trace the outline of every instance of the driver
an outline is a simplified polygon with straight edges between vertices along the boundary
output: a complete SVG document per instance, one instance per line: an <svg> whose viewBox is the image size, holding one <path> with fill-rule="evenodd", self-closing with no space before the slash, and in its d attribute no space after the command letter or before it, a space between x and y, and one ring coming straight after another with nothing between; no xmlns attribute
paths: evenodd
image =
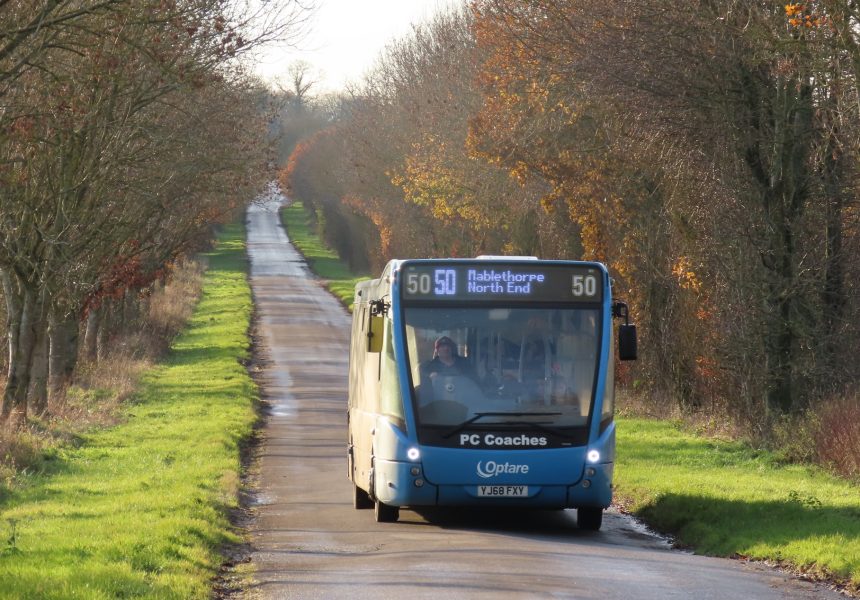
<svg viewBox="0 0 860 600"><path fill-rule="evenodd" d="M448 376L453 376L460 375L474 378L474 372L467 359L458 355L456 345L452 339L446 336L442 336L435 341L434 348L434 355L433 359L421 365L421 380L432 379L439 375Z"/></svg>

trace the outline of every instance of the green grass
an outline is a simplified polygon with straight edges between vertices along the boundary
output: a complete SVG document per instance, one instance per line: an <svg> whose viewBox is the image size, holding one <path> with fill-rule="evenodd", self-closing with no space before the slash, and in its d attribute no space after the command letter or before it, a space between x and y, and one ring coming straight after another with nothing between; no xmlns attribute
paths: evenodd
<svg viewBox="0 0 860 600"><path fill-rule="evenodd" d="M30 476L0 502L0 598L209 598L212 579L222 560L220 548L238 539L230 530L227 511L236 504L240 465L239 447L250 435L256 418L252 403L257 391L239 361L247 356L251 297L247 280L242 228L234 226L225 231L217 250L211 254L202 296L186 331L178 338L166 363L145 375L136 399L124 409L122 425L85 434L78 447L61 450L50 458L48 472Z"/></svg>
<svg viewBox="0 0 860 600"><path fill-rule="evenodd" d="M349 267L339 258L336 252L328 248L311 227L309 218L301 202L294 202L281 210L281 218L288 232L290 240L306 259L311 269L320 277L324 278L327 288L351 311L354 297L355 286L358 282L371 278L366 275L357 275L350 271Z"/></svg>
<svg viewBox="0 0 860 600"><path fill-rule="evenodd" d="M834 576L845 581L855 589L860 588L860 488L828 474L818 467L782 464L773 453L754 450L743 444L700 438L680 431L669 422L625 418L618 421L618 462L616 470L616 496L627 503L627 507L659 530L674 534L680 543L691 546L699 553L782 561L814 574Z"/></svg>

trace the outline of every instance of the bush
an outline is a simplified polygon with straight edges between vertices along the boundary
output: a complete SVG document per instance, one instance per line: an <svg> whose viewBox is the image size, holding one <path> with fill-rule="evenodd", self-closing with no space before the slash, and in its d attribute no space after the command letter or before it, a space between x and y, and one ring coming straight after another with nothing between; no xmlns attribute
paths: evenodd
<svg viewBox="0 0 860 600"><path fill-rule="evenodd" d="M785 461L791 463L815 463L819 458L817 439L821 429L820 415L814 410L810 409L799 413L775 416L765 429L769 436L766 445Z"/></svg>
<svg viewBox="0 0 860 600"><path fill-rule="evenodd" d="M143 333L149 333L151 337L156 337L166 348L177 334L181 331L192 314L195 304L194 300L199 297L202 285L203 273L206 269L205 258L195 260L182 260L172 272L172 276L166 285L155 285L149 299L148 313ZM158 349L155 353L156 357L161 351L159 344L155 344Z"/></svg>
<svg viewBox="0 0 860 600"><path fill-rule="evenodd" d="M14 433L6 432L0 438L0 477L7 479L11 477L16 469L28 469L37 464L43 445L43 440L39 436L28 430L23 430Z"/></svg>
<svg viewBox="0 0 860 600"><path fill-rule="evenodd" d="M819 460L837 473L845 477L860 479L860 392L836 398L827 402L818 410L820 426L815 439L817 452Z"/></svg>

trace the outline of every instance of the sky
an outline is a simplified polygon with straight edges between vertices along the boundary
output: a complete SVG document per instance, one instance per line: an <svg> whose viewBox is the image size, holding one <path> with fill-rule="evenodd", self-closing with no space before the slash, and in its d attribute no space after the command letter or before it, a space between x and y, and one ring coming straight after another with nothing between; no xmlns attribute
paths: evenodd
<svg viewBox="0 0 860 600"><path fill-rule="evenodd" d="M308 24L307 33L297 44L298 48L270 47L256 64L256 72L266 80L272 82L285 75L290 64L298 60L307 61L319 75L320 81L311 92L319 93L341 90L348 81L358 81L373 64L387 42L410 33L412 24L428 20L437 10L461 3L454 0L316 0L317 8Z"/></svg>

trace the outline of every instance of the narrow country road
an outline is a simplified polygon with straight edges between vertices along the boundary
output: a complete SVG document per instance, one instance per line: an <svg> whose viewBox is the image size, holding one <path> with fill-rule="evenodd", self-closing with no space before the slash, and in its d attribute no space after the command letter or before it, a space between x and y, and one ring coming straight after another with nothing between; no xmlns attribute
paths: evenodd
<svg viewBox="0 0 860 600"><path fill-rule="evenodd" d="M702 557L669 549L667 542L642 530L632 519L610 510L600 532L585 532L576 528L574 511L521 512L513 511L402 511L399 523L376 524L372 511L353 510L346 463L346 417L349 315L310 274L279 223L277 197L262 205L252 205L248 212L248 250L251 262L251 281L257 308L257 329L264 362L261 393L268 407L259 460L259 486L251 535L255 580L247 598L427 598L452 600L456 598L709 599L840 599L839 594L752 563Z"/></svg>

